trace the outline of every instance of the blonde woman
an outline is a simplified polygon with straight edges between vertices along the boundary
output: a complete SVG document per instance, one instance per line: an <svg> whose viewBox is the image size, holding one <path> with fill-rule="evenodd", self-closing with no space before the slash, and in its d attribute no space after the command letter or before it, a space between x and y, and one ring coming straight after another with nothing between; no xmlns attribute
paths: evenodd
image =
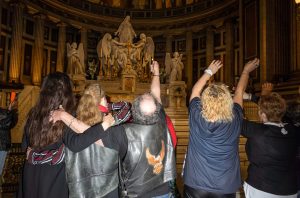
<svg viewBox="0 0 300 198"><path fill-rule="evenodd" d="M241 185L241 181L239 161L238 146L239 136L243 118L243 114L242 110L243 104L243 96L249 77L249 73L255 69L259 63L259 59L255 59L245 65L235 92L233 100L226 85L222 84L210 84L203 90L210 77L214 75L223 65L221 61L213 61L193 87L190 99L189 112L189 119L190 133L188 150L185 162L184 173L184 197L219 198L230 198L235 197L235 193Z"/></svg>

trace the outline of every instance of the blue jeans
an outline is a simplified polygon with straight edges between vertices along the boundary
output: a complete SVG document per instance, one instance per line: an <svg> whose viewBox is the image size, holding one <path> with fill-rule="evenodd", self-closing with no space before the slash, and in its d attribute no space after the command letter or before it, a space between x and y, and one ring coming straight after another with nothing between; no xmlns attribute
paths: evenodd
<svg viewBox="0 0 300 198"><path fill-rule="evenodd" d="M3 169L5 162L5 160L7 155L7 151L0 151L0 175L2 175Z"/></svg>

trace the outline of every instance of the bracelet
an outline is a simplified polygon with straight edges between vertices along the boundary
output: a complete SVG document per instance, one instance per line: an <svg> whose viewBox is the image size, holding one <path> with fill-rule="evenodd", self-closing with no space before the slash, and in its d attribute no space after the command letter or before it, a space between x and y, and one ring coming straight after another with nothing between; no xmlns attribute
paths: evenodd
<svg viewBox="0 0 300 198"><path fill-rule="evenodd" d="M161 76L159 75L152 75L155 76Z"/></svg>
<svg viewBox="0 0 300 198"><path fill-rule="evenodd" d="M77 118L73 117L68 126L70 129L70 127L75 119Z"/></svg>
<svg viewBox="0 0 300 198"><path fill-rule="evenodd" d="M206 69L204 72L211 76L213 75L212 70L210 69Z"/></svg>

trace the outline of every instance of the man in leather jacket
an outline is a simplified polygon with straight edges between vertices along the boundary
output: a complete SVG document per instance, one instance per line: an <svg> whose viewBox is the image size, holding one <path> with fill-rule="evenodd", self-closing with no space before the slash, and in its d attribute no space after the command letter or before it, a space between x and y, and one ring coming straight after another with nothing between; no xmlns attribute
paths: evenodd
<svg viewBox="0 0 300 198"><path fill-rule="evenodd" d="M158 63L155 60L151 66L151 71L153 74L150 93L146 93L136 98L132 105L132 109L133 123L123 125L128 142L128 146L126 156L122 163L122 175L121 184L123 188L122 195L125 197L141 197L145 198L149 197L170 197L170 189L168 183L176 177L175 152L166 122L166 116L163 108L161 104L160 92L159 69Z"/></svg>

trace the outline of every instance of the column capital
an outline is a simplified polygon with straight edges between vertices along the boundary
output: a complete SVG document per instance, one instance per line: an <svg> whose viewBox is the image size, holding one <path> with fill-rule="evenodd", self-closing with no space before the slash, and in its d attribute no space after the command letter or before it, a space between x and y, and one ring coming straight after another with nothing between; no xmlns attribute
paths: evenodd
<svg viewBox="0 0 300 198"><path fill-rule="evenodd" d="M23 8L25 7L24 1L23 3L21 0L9 0L10 7L11 6L17 6Z"/></svg>
<svg viewBox="0 0 300 198"><path fill-rule="evenodd" d="M64 22L61 21L57 23L56 26L59 27L64 27L68 26L68 24Z"/></svg>
<svg viewBox="0 0 300 198"><path fill-rule="evenodd" d="M46 15L42 13L36 13L38 14L34 14L33 17L34 19L41 20L45 20L46 19Z"/></svg>

